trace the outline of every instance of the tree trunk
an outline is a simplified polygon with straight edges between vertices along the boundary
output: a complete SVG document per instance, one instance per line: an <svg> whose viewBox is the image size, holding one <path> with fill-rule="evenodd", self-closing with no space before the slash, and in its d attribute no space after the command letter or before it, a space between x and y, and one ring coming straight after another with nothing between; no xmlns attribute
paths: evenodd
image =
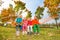
<svg viewBox="0 0 60 40"><path fill-rule="evenodd" d="M58 28L57 19L56 21L55 19L57 30Z"/></svg>

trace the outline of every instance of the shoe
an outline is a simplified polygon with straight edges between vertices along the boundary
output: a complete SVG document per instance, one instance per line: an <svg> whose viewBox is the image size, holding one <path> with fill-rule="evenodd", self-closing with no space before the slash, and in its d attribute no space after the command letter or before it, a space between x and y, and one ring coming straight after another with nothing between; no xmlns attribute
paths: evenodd
<svg viewBox="0 0 60 40"><path fill-rule="evenodd" d="M24 35L24 31L23 30L22 35Z"/></svg>
<svg viewBox="0 0 60 40"><path fill-rule="evenodd" d="M19 36L20 32L18 31L16 31L16 36Z"/></svg>
<svg viewBox="0 0 60 40"><path fill-rule="evenodd" d="M35 33L38 35L39 35L39 33Z"/></svg>
<svg viewBox="0 0 60 40"><path fill-rule="evenodd" d="M33 34L36 35L36 33Z"/></svg>
<svg viewBox="0 0 60 40"><path fill-rule="evenodd" d="M36 34L39 35L39 34L40 33Z"/></svg>
<svg viewBox="0 0 60 40"><path fill-rule="evenodd" d="M26 34L27 34L26 30L25 33Z"/></svg>
<svg viewBox="0 0 60 40"><path fill-rule="evenodd" d="M26 33L29 35L29 32Z"/></svg>

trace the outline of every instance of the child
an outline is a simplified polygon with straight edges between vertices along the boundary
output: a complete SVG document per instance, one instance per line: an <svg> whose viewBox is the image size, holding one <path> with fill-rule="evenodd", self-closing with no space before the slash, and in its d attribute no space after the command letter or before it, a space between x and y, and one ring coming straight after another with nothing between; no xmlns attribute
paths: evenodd
<svg viewBox="0 0 60 40"><path fill-rule="evenodd" d="M21 27L20 23L22 22L22 15L20 15L20 17L19 15L17 19L16 17L16 24L17 22L16 29L16 34L18 37L20 32L19 31L19 27Z"/></svg>
<svg viewBox="0 0 60 40"><path fill-rule="evenodd" d="M32 22L31 18L28 18L28 31L27 29L28 33L28 34L32 34L33 30L32 32Z"/></svg>
<svg viewBox="0 0 60 40"><path fill-rule="evenodd" d="M33 27L33 31L36 35L36 32L39 36L40 27L39 26L39 22L36 16L35 16L33 20L32 21Z"/></svg>
<svg viewBox="0 0 60 40"><path fill-rule="evenodd" d="M25 34L27 34L27 28L28 22L26 18L23 19L23 24L22 28L23 32L23 36Z"/></svg>

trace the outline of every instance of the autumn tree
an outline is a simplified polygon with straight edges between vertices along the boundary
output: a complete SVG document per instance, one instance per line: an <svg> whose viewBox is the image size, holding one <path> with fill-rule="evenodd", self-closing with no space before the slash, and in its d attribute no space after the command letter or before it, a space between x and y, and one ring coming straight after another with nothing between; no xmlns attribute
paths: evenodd
<svg viewBox="0 0 60 40"><path fill-rule="evenodd" d="M8 13L9 11L9 16L11 20L15 20L17 16L16 17L16 13L14 9L13 10L13 5L9 4Z"/></svg>
<svg viewBox="0 0 60 40"><path fill-rule="evenodd" d="M8 19L9 14L7 10L8 9L3 9L1 12L1 18L2 22L5 22L9 20L9 17Z"/></svg>
<svg viewBox="0 0 60 40"><path fill-rule="evenodd" d="M14 11L15 10L18 14L19 10L20 10L24 10L25 8L25 3L24 3L20 1L14 1L15 5ZM22 11L19 13L21 14L22 12Z"/></svg>
<svg viewBox="0 0 60 40"><path fill-rule="evenodd" d="M49 10L48 11L51 17L55 19L57 27L58 29L57 21L59 17L58 16L58 9L60 11L58 7L60 3L60 0L45 0L44 2L44 6L48 8Z"/></svg>
<svg viewBox="0 0 60 40"><path fill-rule="evenodd" d="M26 18L31 18L32 17L31 13L32 15L31 11L27 11L27 15Z"/></svg>
<svg viewBox="0 0 60 40"><path fill-rule="evenodd" d="M10 4L8 9L3 9L1 12L1 18L2 22L7 22L11 19L14 20L16 18L15 13L15 11L14 11L12 6Z"/></svg>
<svg viewBox="0 0 60 40"><path fill-rule="evenodd" d="M4 2L1 0L0 0L0 7Z"/></svg>
<svg viewBox="0 0 60 40"><path fill-rule="evenodd" d="M41 19L43 15L44 8L39 6L38 6L37 10L36 8L35 17L36 15L38 19Z"/></svg>

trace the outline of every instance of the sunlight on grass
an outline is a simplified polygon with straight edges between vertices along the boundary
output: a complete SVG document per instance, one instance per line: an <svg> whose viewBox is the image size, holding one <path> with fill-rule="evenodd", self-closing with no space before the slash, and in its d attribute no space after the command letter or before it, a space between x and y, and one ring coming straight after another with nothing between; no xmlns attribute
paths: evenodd
<svg viewBox="0 0 60 40"><path fill-rule="evenodd" d="M20 36L18 37L17 37L15 32L16 32L15 28L10 28L4 27L0 27L0 40L60 40L60 29L52 28L41 28L40 33L40 35L22 35L22 32L20 32Z"/></svg>

